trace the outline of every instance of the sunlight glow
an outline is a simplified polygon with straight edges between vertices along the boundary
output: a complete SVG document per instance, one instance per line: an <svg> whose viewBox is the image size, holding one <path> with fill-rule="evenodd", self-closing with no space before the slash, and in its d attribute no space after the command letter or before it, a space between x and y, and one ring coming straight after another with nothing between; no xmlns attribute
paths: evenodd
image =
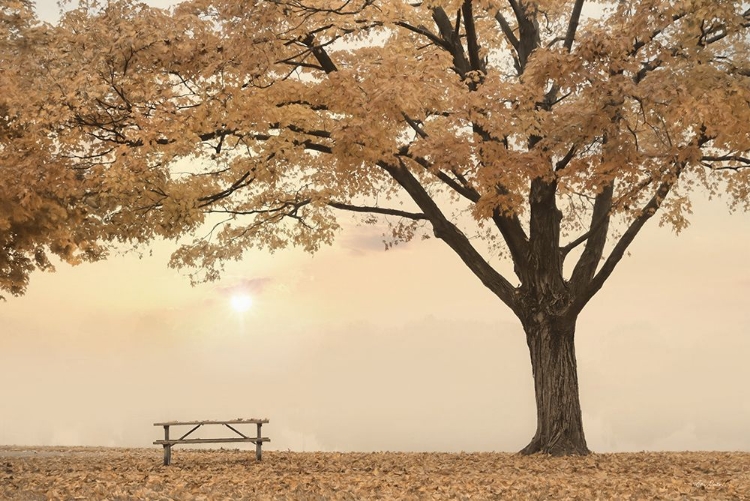
<svg viewBox="0 0 750 501"><path fill-rule="evenodd" d="M249 295L243 294L237 294L231 297L231 305L233 309L237 312L241 313L245 312L250 309L253 303L252 299Z"/></svg>

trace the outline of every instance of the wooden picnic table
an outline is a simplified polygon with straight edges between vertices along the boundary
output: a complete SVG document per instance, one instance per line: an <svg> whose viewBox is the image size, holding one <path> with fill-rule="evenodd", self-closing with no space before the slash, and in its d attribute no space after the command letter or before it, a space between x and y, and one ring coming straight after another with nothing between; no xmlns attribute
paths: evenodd
<svg viewBox="0 0 750 501"><path fill-rule="evenodd" d="M256 460L261 461L261 447L263 442L269 442L270 438L262 436L261 431L262 425L268 423L269 419L254 419L214 420L190 421L174 421L154 423L154 426L160 426L164 428L164 439L154 441L154 444L163 446L164 450L164 466L171 464L171 447L180 444L195 444L218 443L245 442L251 442L256 444ZM223 425L235 433L235 436L223 438L186 438L200 427L205 425ZM193 426L193 428L179 438L175 439L170 438L170 427L175 426ZM239 431L235 425L255 424L257 432L256 436L249 436Z"/></svg>

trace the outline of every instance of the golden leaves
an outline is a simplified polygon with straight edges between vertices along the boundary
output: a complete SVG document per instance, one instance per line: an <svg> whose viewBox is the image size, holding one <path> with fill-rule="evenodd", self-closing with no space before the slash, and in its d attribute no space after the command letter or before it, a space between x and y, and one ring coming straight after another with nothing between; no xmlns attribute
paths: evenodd
<svg viewBox="0 0 750 501"><path fill-rule="evenodd" d="M251 9L230 0L198 0L182 4L169 12L127 0L74 9L57 27L32 27L27 3L12 2L3 9L2 88L39 90L13 93L1 103L0 141L13 139L17 152L2 151L27 181L38 176L40 164L54 163L62 181L43 184L68 202L86 200L86 211L99 217L99 236L143 243L156 235L175 239L202 226L212 210L226 216L227 233L211 233L211 245L197 244L181 251L173 262L204 263L241 256L242 246L261 245L274 250L292 242L311 250L331 241L337 225L327 202L382 201L400 189L385 167L405 163L429 193L456 203L456 213L468 209L480 221L496 212L524 214L531 179L556 177L559 197L593 198L610 182L616 185L613 211L632 216L654 193L661 170L683 163L685 172L710 189L731 172L705 173L717 167L746 167L730 160L709 161L705 158L745 158L750 150L750 84L747 76L748 44L743 13L731 0L610 2L609 15L582 19L570 51L564 43L571 2L549 0L526 2L527 30L537 30L523 42L535 45L523 67L518 66L519 26L511 4L476 0L472 5L477 45L470 49L467 20L457 14L463 2L438 1L416 5L394 0L382 2L256 2ZM13 214L47 210L57 222L64 219L28 187L13 194L23 199ZM94 221L81 212L70 220L89 220L91 236L63 239L57 248L71 259L96 232ZM681 227L687 205L676 201L664 219ZM733 176L730 195L747 193L747 175ZM562 224L576 225L587 206L579 203ZM252 183L234 184L251 172ZM192 254L206 252L204 262Z"/></svg>
<svg viewBox="0 0 750 501"><path fill-rule="evenodd" d="M86 209L71 202L81 198L85 192L75 181L75 173L69 169L70 165L65 159L56 158L52 151L54 147L48 132L49 120L37 107L39 95L44 89L39 83L37 71L39 66L36 58L41 50L35 45L48 43L49 35L46 27L37 23L29 2L3 2L0 6L0 88L4 89L0 97L0 250L0 290L16 295L24 293L28 283L29 275L34 269L53 270L47 254L52 252L71 264L101 256L101 250L90 241L99 238L90 233L86 222Z"/></svg>
<svg viewBox="0 0 750 501"><path fill-rule="evenodd" d="M161 451L156 449L38 448L32 453L22 448L2 447L0 451L0 497L12 501L33 498L52 499L255 499L260 500L311 499L347 500L352 499L519 499L742 499L750 496L750 485L746 473L750 467L748 453L717 453L713 452L593 454L587 457L558 458L500 453L318 453L264 452L263 462L256 462L251 451L227 450L220 451L173 449L174 463L168 467L161 466Z"/></svg>

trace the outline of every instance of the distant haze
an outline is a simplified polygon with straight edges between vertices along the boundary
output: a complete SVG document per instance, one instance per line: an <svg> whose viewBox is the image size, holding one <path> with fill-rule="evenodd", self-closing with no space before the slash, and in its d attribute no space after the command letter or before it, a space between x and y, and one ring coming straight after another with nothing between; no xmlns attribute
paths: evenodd
<svg viewBox="0 0 750 501"><path fill-rule="evenodd" d="M523 447L536 427L530 364L523 331L511 312L492 296L447 248L434 240L418 241L383 252L378 228L353 226L335 244L313 257L291 249L272 255L251 251L243 261L230 266L222 282L190 287L187 278L165 267L171 245L158 244L153 257L116 257L105 262L71 268L60 264L57 274L34 274L28 295L0 304L0 407L0 443L145 446L159 436L154 421L268 416L269 449L300 450L512 451ZM750 396L746 382L750 379L750 315L746 305L750 290L750 218L747 214L728 215L723 203L698 200L692 226L678 238L655 224L646 228L610 281L585 310L578 325L577 346L584 423L590 448L597 451L713 449L750 450ZM253 297L253 306L243 315L231 309L231 294L246 289Z"/></svg>

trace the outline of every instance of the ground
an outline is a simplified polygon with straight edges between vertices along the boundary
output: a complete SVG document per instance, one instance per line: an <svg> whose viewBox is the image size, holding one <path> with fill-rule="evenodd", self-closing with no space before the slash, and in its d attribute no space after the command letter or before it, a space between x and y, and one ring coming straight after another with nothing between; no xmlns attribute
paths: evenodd
<svg viewBox="0 0 750 501"><path fill-rule="evenodd" d="M5 500L225 500L367 500L371 499L540 500L612 500L680 499L733 500L750 499L750 453L708 452L594 454L586 457L556 458L544 456L527 457L508 453L304 453L267 451L259 463L254 460L254 450L194 450L173 447L171 467L162 466L162 449L30 447L0 446L0 499Z"/></svg>

